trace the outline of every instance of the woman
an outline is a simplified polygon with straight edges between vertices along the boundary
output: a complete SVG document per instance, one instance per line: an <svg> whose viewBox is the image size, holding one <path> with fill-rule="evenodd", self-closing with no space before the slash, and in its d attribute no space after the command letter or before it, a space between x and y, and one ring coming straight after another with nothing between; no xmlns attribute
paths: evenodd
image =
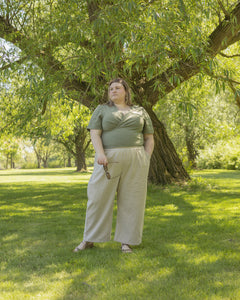
<svg viewBox="0 0 240 300"><path fill-rule="evenodd" d="M94 165L94 170L88 185L88 200L83 241L73 250L76 252L93 247L93 242L105 242L111 240L112 220L114 200L117 191L117 222L114 240L121 243L121 248L123 252L132 252L130 245L137 245L141 243L143 227L145 206L147 189L147 179L149 168L150 158L154 148L153 129L150 118L145 110L141 107L132 105L130 95L130 90L127 84L123 79L117 78L110 82L108 91L109 99L108 103L98 106L94 112L89 123L88 128L90 131L91 139L96 153Z"/></svg>

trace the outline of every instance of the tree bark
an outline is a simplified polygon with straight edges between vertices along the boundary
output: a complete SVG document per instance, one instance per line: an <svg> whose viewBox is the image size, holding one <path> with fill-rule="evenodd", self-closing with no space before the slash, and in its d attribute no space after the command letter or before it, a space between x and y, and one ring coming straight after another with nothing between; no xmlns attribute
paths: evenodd
<svg viewBox="0 0 240 300"><path fill-rule="evenodd" d="M77 167L76 171L78 172L82 171L86 171L87 169L85 157L85 152L84 154L83 150L81 146L80 147L76 145L76 157L75 155L76 161L76 167Z"/></svg>
<svg viewBox="0 0 240 300"><path fill-rule="evenodd" d="M83 147L81 134L80 132L76 138L75 143L75 150L76 156L75 154L76 160L76 164L77 170L75 171L79 172L82 171L86 171L87 169L85 158L85 152L83 151Z"/></svg>
<svg viewBox="0 0 240 300"><path fill-rule="evenodd" d="M48 168L48 161L50 156L50 152L52 152L46 149L42 155L41 160L42 158L43 163L43 167L46 168Z"/></svg>
<svg viewBox="0 0 240 300"><path fill-rule="evenodd" d="M8 169L9 161L9 154L7 154L6 157L6 169Z"/></svg>
<svg viewBox="0 0 240 300"><path fill-rule="evenodd" d="M151 159L149 174L149 180L154 183L158 184L160 183L163 185L179 181L185 181L190 179L190 178L183 165L176 151L174 146L169 137L164 126L158 119L155 113L150 108L146 108L152 120L154 128L154 133L155 147Z"/></svg>
<svg viewBox="0 0 240 300"><path fill-rule="evenodd" d="M198 153L196 149L195 150L193 134L190 132L188 126L186 126L188 125L184 126L185 134L185 139L187 150L188 162L192 168L196 168L197 167L196 160Z"/></svg>
<svg viewBox="0 0 240 300"><path fill-rule="evenodd" d="M86 129L84 127L80 127L79 125L78 131L75 137L75 150L76 156L75 154L77 170L75 171L86 171L87 169L86 161L85 156L85 152L87 148L87 146L85 149L84 144L86 143L87 133ZM89 145L89 143L86 144Z"/></svg>
<svg viewBox="0 0 240 300"><path fill-rule="evenodd" d="M48 158L44 158L46 159L43 159L43 166L44 168L48 168Z"/></svg>
<svg viewBox="0 0 240 300"><path fill-rule="evenodd" d="M71 160L71 155L68 155L67 166L68 167L72 167Z"/></svg>
<svg viewBox="0 0 240 300"><path fill-rule="evenodd" d="M39 168L40 170L41 166L41 156L38 152L34 146L34 151L36 155L37 161L37 168Z"/></svg>

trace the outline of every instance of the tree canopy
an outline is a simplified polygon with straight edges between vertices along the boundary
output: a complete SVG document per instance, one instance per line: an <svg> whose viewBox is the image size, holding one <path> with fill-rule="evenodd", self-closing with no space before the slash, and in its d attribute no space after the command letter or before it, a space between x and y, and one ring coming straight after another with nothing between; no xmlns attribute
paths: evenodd
<svg viewBox="0 0 240 300"><path fill-rule="evenodd" d="M149 0L112 1L108 0L63 1L59 0L31 1L21 0L19 1L3 1L0 5L0 37L10 43L11 47L1 47L2 57L1 64L2 76L6 79L10 72L22 72L28 83L20 88L23 101L35 99L40 114L44 114L53 94L65 95L91 108L106 100L106 85L109 80L118 76L123 77L130 83L134 96L134 101L147 109L154 123L156 146L153 157L153 164L157 168L149 171L153 178L160 173L166 174L155 181L168 182L175 178L187 178L187 177L162 125L152 109L160 99L197 74L201 84L201 76L207 75L214 79L219 87L228 86L234 91L238 105L240 106L240 94L237 87L239 70L235 62L239 60L240 18L240 1L220 0L195 1Z"/></svg>

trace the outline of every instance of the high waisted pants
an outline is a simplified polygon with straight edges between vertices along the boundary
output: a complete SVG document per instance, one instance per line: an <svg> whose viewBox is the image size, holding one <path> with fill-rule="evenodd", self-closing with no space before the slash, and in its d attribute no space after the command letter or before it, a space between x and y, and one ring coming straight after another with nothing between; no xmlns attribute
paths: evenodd
<svg viewBox="0 0 240 300"><path fill-rule="evenodd" d="M123 243L134 245L141 244L144 219L145 206L147 189L147 179L149 168L150 156L145 151L143 147L130 148L122 148L106 149L105 153L108 159L108 170L112 179L107 179L103 166L98 164L95 157L94 170L88 184L88 200L85 224L84 237L84 241L95 242L105 242L111 240L112 223L114 200L117 191L117 220L114 240Z"/></svg>

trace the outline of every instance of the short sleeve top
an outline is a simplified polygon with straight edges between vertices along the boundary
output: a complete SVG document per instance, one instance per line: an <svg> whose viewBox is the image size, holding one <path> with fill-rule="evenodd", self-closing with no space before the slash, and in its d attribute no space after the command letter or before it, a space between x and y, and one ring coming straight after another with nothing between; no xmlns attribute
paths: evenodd
<svg viewBox="0 0 240 300"><path fill-rule="evenodd" d="M120 112L115 105L111 106L104 104L98 106L93 113L88 126L88 130L95 129L102 130L102 137L103 147L106 149L126 147L130 147L143 146L144 142L143 134L153 134L154 131L151 120L148 114L144 108L137 106L131 106L129 111L126 113Z"/></svg>

